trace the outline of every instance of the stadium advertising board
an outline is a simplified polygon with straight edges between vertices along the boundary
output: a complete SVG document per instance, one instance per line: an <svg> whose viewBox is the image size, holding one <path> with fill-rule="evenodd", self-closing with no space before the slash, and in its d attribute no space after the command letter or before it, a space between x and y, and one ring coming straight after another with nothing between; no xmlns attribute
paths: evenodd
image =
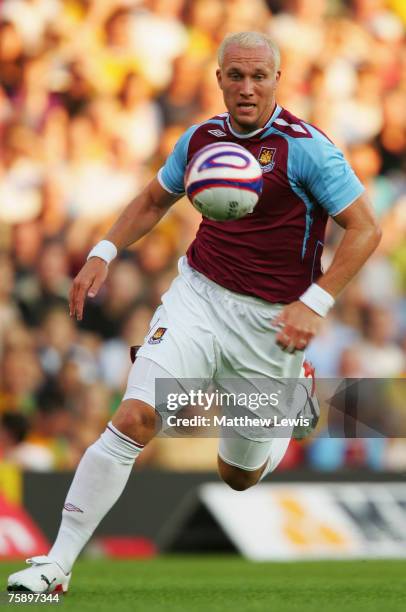
<svg viewBox="0 0 406 612"><path fill-rule="evenodd" d="M406 486L399 483L303 484L294 483L290 484L264 484L244 492L235 492L221 484L207 484L200 487L200 498L241 553L249 559L260 561L273 560L356 558L379 558L406 557Z"/></svg>
<svg viewBox="0 0 406 612"><path fill-rule="evenodd" d="M21 506L10 502L0 495L0 561L6 559L31 557L37 555L44 554L48 548L49 544L44 536L28 514Z"/></svg>

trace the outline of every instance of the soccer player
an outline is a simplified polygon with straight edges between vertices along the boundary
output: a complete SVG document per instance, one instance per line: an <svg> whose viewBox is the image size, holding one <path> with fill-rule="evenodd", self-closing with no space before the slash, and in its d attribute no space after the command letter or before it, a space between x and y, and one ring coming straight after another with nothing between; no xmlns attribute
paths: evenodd
<svg viewBox="0 0 406 612"><path fill-rule="evenodd" d="M124 399L101 437L87 449L79 465L66 498L59 533L48 555L27 560L32 566L9 577L8 589L44 592L67 590L74 562L96 527L121 495L135 460L159 428L154 395L156 378L299 378L305 349L318 330L338 294L360 269L380 241L380 230L359 181L336 146L317 129L294 116L276 103L275 96L280 76L278 49L269 37L252 31L226 36L220 47L217 77L228 111L186 130L160 172L127 207L104 238L92 251L73 283L70 298L70 314L81 321L86 297L94 297L107 277L109 262L122 250L150 231L184 192L184 171L193 154L208 143L235 142L247 148L261 163L264 181L263 193L252 215L225 223L204 219L187 253L179 262L179 276L174 280L151 321L150 329L133 365ZM220 477L235 490L247 490L275 468L285 453L290 438L257 439L237 434L219 440L218 464ZM323 275L320 264L326 223L330 214L345 231L329 269Z"/></svg>

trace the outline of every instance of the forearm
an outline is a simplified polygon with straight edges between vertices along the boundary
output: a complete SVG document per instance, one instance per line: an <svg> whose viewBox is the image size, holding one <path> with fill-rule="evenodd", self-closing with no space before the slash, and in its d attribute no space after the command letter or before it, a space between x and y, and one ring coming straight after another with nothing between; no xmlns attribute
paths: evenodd
<svg viewBox="0 0 406 612"><path fill-rule="evenodd" d="M381 233L379 228L375 225L371 225L370 227L366 228L351 227L347 228L334 256L332 263L326 273L317 280L317 284L335 298L353 278L358 272L379 244Z"/></svg>
<svg viewBox="0 0 406 612"><path fill-rule="evenodd" d="M107 233L105 239L111 241L116 246L118 251L125 248L138 240L150 231L160 220L174 202L175 198L168 195L163 197L153 180L136 198L130 202Z"/></svg>

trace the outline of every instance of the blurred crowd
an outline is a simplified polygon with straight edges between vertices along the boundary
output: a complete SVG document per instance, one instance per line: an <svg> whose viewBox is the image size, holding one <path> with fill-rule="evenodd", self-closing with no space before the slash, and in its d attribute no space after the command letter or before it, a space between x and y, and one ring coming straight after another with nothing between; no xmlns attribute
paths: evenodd
<svg viewBox="0 0 406 612"><path fill-rule="evenodd" d="M339 145L366 187L384 231L382 244L355 281L350 284L307 353L320 377L400 377L406 374L406 57L405 37L406 7L402 0L23 0L4 0L0 5L0 459L34 470L74 469L87 446L96 439L120 401L130 365L128 346L142 343L151 315L176 272L176 261L191 241L199 224L199 216L185 199L177 204L155 230L112 264L107 282L97 298L87 304L84 321L78 325L69 317L67 303L71 279L79 270L87 253L127 202L156 173L186 127L225 110L215 79L216 49L225 33L251 29L270 33L281 47L282 73L277 102L305 120L315 123ZM327 440L321 436L306 444L292 443L282 467L401 469L406 468L406 442L394 439ZM217 440L160 439L148 446L139 463L171 469L214 469ZM337 226L330 224L324 262L327 267L341 234Z"/></svg>

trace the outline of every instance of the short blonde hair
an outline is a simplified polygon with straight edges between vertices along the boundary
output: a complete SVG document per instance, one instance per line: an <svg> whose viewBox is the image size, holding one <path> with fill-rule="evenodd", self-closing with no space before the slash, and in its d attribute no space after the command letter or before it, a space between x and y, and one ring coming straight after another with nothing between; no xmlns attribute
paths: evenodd
<svg viewBox="0 0 406 612"><path fill-rule="evenodd" d="M280 67L280 52L276 43L268 35L258 32L248 31L246 32L240 32L229 34L225 37L220 45L218 52L218 62L220 67L222 67L225 53L228 47L234 44L240 47L247 48L253 48L266 45L270 49L273 55L276 73Z"/></svg>

